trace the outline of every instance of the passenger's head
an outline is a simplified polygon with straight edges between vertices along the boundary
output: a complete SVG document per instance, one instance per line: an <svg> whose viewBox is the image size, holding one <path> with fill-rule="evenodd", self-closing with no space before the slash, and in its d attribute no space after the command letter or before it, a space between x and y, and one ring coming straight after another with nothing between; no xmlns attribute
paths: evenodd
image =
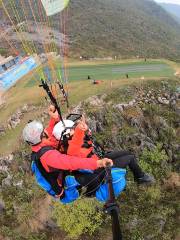
<svg viewBox="0 0 180 240"><path fill-rule="evenodd" d="M61 121L56 124L53 130L53 134L57 140L63 139L64 136L72 136L74 133L74 127L75 123L73 121L69 120L63 120L63 122Z"/></svg>
<svg viewBox="0 0 180 240"><path fill-rule="evenodd" d="M44 128L41 122L35 120L30 122L25 126L25 128L23 130L23 137L24 141L31 145L36 145L40 143L41 142L43 137L45 137L44 134Z"/></svg>

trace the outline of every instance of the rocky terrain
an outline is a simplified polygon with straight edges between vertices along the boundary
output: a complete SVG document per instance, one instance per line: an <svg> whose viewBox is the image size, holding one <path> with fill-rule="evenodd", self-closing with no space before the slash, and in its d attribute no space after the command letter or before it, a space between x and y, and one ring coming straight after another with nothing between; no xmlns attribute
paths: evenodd
<svg viewBox="0 0 180 240"><path fill-rule="evenodd" d="M3 135L5 135L7 130L14 129L21 123L21 121L26 113L29 112L35 111L38 112L40 111L41 107L34 106L32 105L24 104L22 107L22 108L17 109L16 112L15 112L7 119L6 123L0 125L0 136ZM43 123L48 114L45 110L42 115L41 113L39 116L40 118Z"/></svg>
<svg viewBox="0 0 180 240"><path fill-rule="evenodd" d="M158 82L153 81L151 82L121 89L118 89L110 94L91 97L74 108L74 112L82 112L86 114L89 125L97 140L104 146L106 150L115 149L126 149L131 151L136 154L143 169L148 172L154 175L156 179L156 184L147 188L143 187L137 187L130 173L128 173L127 189L118 200L121 210L120 215L123 232L125 239L134 240L170 240L174 239L178 240L178 235L177 228L179 219L178 210L178 196L180 185L180 177L178 173L180 168L180 97L179 84L178 79L173 81L169 80ZM64 239L66 231L73 239L76 237L80 239L111 239L111 230L108 218L103 215L98 213L97 208L103 208L94 200L87 200L81 199L73 205L65 207L52 201L38 188L31 174L30 167L30 153L26 146L22 143L20 150L0 158L0 239L8 240L15 239L40 239L47 240L50 235L54 239ZM34 106L23 105L22 109L17 110L8 120L5 126L1 127L0 134L6 134L6 128L16 128L21 122L21 118L26 111L34 110ZM68 223L71 218L71 229L60 221L63 219ZM39 117L43 120L47 120L47 113L45 112ZM87 219L84 223L80 217L82 212ZM90 214L94 211L98 217L96 218ZM42 200L46 208L40 207ZM77 213L80 220L77 222ZM85 214L83 209L88 209ZM93 233L93 237L87 237ZM93 228L93 232L89 231ZM86 233L84 238L83 233Z"/></svg>
<svg viewBox="0 0 180 240"><path fill-rule="evenodd" d="M177 160L179 151L180 150L178 145L173 145L174 143L173 139L176 141L178 137L180 124L179 120L180 114L180 94L179 90L175 91L168 89L170 87L168 82L164 81L162 84L162 89L156 89L152 86L147 88L143 86L138 87L134 87L134 89L129 88L125 89L127 98L133 98L129 101L114 104L113 99L109 100L111 97L103 95L99 100L97 97L88 100L90 108L95 104L95 109L99 106L103 109L99 113L97 110L97 120L95 113L94 120L90 120L89 124L94 132L96 132L99 136L106 131L106 129L109 125L106 119L107 112L110 111L109 115L111 116L110 122L113 124L114 130L117 133L110 143L112 147L116 146L121 148L129 146L132 151L132 143L134 146L135 153L143 151L146 148L152 151L158 141L162 141L164 145L164 148L167 153L169 158L172 160L172 158ZM128 125L128 130L130 134L124 139L123 133L125 125ZM112 96L117 101L119 95L118 91L112 94ZM103 145L109 145L109 141L102 141ZM89 108L87 107L81 107L84 109ZM166 140L162 138L166 136ZM135 93L134 96L131 94Z"/></svg>

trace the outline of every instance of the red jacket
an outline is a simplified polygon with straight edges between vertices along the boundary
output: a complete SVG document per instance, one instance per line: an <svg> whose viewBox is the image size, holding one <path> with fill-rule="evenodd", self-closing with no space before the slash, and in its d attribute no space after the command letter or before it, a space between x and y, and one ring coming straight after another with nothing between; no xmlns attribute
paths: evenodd
<svg viewBox="0 0 180 240"><path fill-rule="evenodd" d="M68 146L67 153L68 155L80 157L87 158L89 154L91 154L93 150L92 141L89 140L87 143L89 146L90 147L85 147L84 145L85 135L86 133L77 126L75 129L75 131L71 140L68 141ZM93 154L92 154L91 157L97 160L100 158L97 155Z"/></svg>
<svg viewBox="0 0 180 240"><path fill-rule="evenodd" d="M47 144L44 146L51 146L55 148L57 148L59 143L59 142L54 136L52 133L53 131L53 129L56 123L58 123L60 120L60 118L55 119L53 118L50 119L47 129L46 127L45 130L44 130L48 136L48 138L44 144Z"/></svg>
<svg viewBox="0 0 180 240"><path fill-rule="evenodd" d="M70 156L63 154L61 154L58 150L54 149L55 150L50 150L43 154L40 160L43 166L47 172L50 172L55 169L68 170L72 171L70 170L86 169L93 170L97 169L97 163L96 159L92 158L85 158ZM32 146L32 151L34 152L38 152L42 147L46 146L50 146L57 147L58 143L58 141L53 137L52 133L54 126L55 125L57 121L53 119L51 119L48 126L45 130L49 137L49 138L44 140L39 144L35 146Z"/></svg>

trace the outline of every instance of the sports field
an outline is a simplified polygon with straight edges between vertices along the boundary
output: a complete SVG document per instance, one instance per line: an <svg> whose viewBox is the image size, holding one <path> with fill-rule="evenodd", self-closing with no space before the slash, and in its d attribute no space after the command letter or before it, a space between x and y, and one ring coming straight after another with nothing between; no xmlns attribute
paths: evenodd
<svg viewBox="0 0 180 240"><path fill-rule="evenodd" d="M174 70L171 66L166 63L162 61L138 61L140 62L120 63L114 63L109 62L105 63L100 63L96 62L96 64L79 64L68 67L67 70L68 82L72 82L70 81L87 80L89 75L91 79L102 80L118 80L127 77L127 73L129 78L153 77L168 77L173 76L174 72ZM53 76L56 76L58 71L56 67L56 69L54 73L46 68L44 72L45 72L49 79L53 79ZM36 83L38 82L33 79L38 79L37 75L27 83L26 87L28 87L32 86ZM61 66L59 68L61 71Z"/></svg>
<svg viewBox="0 0 180 240"><path fill-rule="evenodd" d="M174 72L172 68L168 65L166 63L160 62L156 62L151 61L153 62L141 62L114 64L108 63L110 64L98 64L95 66L78 66L70 67L68 73L69 79L70 81L77 80L86 80L88 75L93 78L96 79L105 80L116 79L125 78L128 73L129 77L133 78L142 77L142 76L147 77L159 77L172 76Z"/></svg>
<svg viewBox="0 0 180 240"><path fill-rule="evenodd" d="M140 84L153 79L159 81L165 77L172 77L177 67L174 62L167 61L159 60L145 62L142 60L137 61L135 60L126 60L126 62L96 62L91 61L73 62L69 63L69 86L68 84L70 106L75 106L81 101L86 99L91 96L110 92L114 89L121 88L128 86L131 84ZM42 88L37 87L40 83L40 76L37 72L33 71L32 72L20 80L11 88L5 94L6 103L5 107L1 106L0 109L0 124L6 124L7 119L15 112L19 109L26 103L35 106L40 106L45 104L45 97L46 95ZM37 115L36 110L34 112L26 113L20 124L14 129L8 130L5 136L0 137L0 154L7 154L16 150L20 143L16 141L21 134L22 126L30 119L36 119L40 112ZM88 74L92 79L103 80L101 84L97 85L92 84L90 80L87 80ZM129 79L125 78L128 73ZM141 78L143 75L144 77L142 82ZM67 109L63 109L64 112Z"/></svg>

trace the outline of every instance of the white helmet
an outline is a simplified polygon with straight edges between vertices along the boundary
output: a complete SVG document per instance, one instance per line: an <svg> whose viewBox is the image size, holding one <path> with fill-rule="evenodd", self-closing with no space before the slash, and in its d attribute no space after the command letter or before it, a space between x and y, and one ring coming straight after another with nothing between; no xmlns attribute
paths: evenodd
<svg viewBox="0 0 180 240"><path fill-rule="evenodd" d="M75 123L73 121L69 120L63 120L63 122L61 121L56 124L53 130L53 134L57 140L61 140L60 139L62 136L63 135L69 134L71 129L74 125ZM64 125L63 123L64 121Z"/></svg>
<svg viewBox="0 0 180 240"><path fill-rule="evenodd" d="M23 134L22 134L24 141L25 141L33 145L35 145L41 142L41 136L43 132L44 128L41 122L35 120L27 124L23 130Z"/></svg>

